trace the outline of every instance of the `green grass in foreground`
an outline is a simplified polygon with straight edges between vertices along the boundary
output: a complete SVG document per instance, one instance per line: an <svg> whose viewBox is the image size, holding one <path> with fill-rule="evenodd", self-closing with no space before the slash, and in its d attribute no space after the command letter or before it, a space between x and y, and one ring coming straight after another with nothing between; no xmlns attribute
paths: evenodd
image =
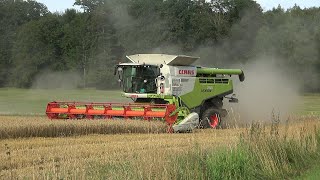
<svg viewBox="0 0 320 180"><path fill-rule="evenodd" d="M316 180L320 179L320 166L318 163L316 166L309 170L301 176L300 176L297 178L295 179L300 180L300 179L307 180Z"/></svg>
<svg viewBox="0 0 320 180"><path fill-rule="evenodd" d="M116 102L127 101L127 99L122 97L120 91L116 91L88 90L63 90L59 89L55 90L26 89L20 89L7 88L3 89L0 89L0 115L44 115L46 106L48 102L55 101L73 101L106 102Z"/></svg>
<svg viewBox="0 0 320 180"><path fill-rule="evenodd" d="M307 169L320 160L320 130L309 125L309 131L303 128L298 133L300 138L290 138L287 136L279 136L279 125L273 124L271 131L267 130L262 126L258 124L253 124L247 132L241 135L239 144L234 147L230 147L206 149L202 149L195 144L194 147L185 152L171 157L168 161L169 163L155 174L149 172L148 177L143 176L144 172L142 172L134 162L129 162L114 164L100 164L89 170L87 179L104 179L113 175L111 179L147 179L151 177L159 177L157 173L163 173L163 179L248 179L287 179L296 177L300 175ZM310 178L317 177L318 172L305 177ZM314 119L317 123L320 119Z"/></svg>
<svg viewBox="0 0 320 180"><path fill-rule="evenodd" d="M265 131L263 127L253 125L246 135L242 136L239 144L234 148L226 148L218 150L208 150L203 152L199 151L195 151L188 155L180 156L177 160L178 164L176 172L179 179L263 179L286 179L289 177L294 177L302 173L305 169L310 168L310 164L316 163L320 158L320 130L308 133L301 129L302 134L299 140L279 136L276 129L271 131L270 134ZM310 177L314 177L318 174L313 173Z"/></svg>

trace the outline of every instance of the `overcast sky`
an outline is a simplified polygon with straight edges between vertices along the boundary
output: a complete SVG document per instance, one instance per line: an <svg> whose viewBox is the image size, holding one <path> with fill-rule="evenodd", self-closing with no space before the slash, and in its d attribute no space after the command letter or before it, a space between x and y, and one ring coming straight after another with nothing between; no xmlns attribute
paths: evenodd
<svg viewBox="0 0 320 180"><path fill-rule="evenodd" d="M279 4L284 8L286 9L291 7L295 5L293 4L296 4L303 8L306 7L320 7L320 0L256 0L261 6L264 10L272 9L273 7L277 7ZM51 12L57 12L55 11L64 12L65 9L69 8L73 8L80 9L79 6L73 6L75 0L36 0L46 5Z"/></svg>

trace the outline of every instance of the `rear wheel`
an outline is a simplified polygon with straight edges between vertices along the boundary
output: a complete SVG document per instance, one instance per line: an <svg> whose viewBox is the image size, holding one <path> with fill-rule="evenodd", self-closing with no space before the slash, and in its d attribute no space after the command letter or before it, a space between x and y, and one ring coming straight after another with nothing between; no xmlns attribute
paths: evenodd
<svg viewBox="0 0 320 180"><path fill-rule="evenodd" d="M201 120L200 125L202 128L219 128L220 126L221 121L220 114L219 110L218 110L214 108L209 108L203 112Z"/></svg>

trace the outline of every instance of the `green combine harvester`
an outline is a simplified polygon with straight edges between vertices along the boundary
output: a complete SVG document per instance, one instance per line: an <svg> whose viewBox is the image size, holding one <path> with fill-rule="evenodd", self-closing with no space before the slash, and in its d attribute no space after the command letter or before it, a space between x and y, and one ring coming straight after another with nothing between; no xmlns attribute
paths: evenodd
<svg viewBox="0 0 320 180"><path fill-rule="evenodd" d="M226 116L227 112L223 107L223 99L228 98L230 102L239 102L233 95L233 81L229 78L233 75L238 75L241 82L245 79L243 71L239 69L225 69L198 67L192 65L200 58L181 55L151 54L139 54L126 57L132 62L128 63L121 63L116 66L115 73L119 78L119 82L123 90L123 96L133 99L133 103L99 103L77 102L50 102L47 107L46 114L51 119L59 119L63 118L74 119L85 118L89 119L100 118L117 118L131 119L142 118L146 120L161 119L168 123L168 132L183 132L190 131L197 127L202 128L218 128L221 126L222 118Z"/></svg>

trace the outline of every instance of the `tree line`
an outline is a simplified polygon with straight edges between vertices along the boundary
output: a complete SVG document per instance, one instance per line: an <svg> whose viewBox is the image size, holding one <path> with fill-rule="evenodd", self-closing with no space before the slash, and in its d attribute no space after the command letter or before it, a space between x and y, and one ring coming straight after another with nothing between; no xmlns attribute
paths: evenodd
<svg viewBox="0 0 320 180"><path fill-rule="evenodd" d="M35 81L44 75L59 72L74 73L78 78L70 80L77 81L77 87L94 87L100 89L106 89L118 87L113 75L114 65L125 59L125 55L140 53L158 53L181 54L200 56L202 64L210 66L229 66L233 64L249 63L257 58L266 57L265 61L274 60L295 78L303 83L303 91L320 91L320 82L318 78L320 74L320 23L320 7L302 9L298 5L286 10L279 6L268 11L264 11L258 3L253 0L103 0L75 0L75 5L81 7L81 11L68 9L64 12L49 12L45 5L32 0L0 0L0 87L11 87L28 88L33 86ZM55 78L48 75L44 81L49 81Z"/></svg>

